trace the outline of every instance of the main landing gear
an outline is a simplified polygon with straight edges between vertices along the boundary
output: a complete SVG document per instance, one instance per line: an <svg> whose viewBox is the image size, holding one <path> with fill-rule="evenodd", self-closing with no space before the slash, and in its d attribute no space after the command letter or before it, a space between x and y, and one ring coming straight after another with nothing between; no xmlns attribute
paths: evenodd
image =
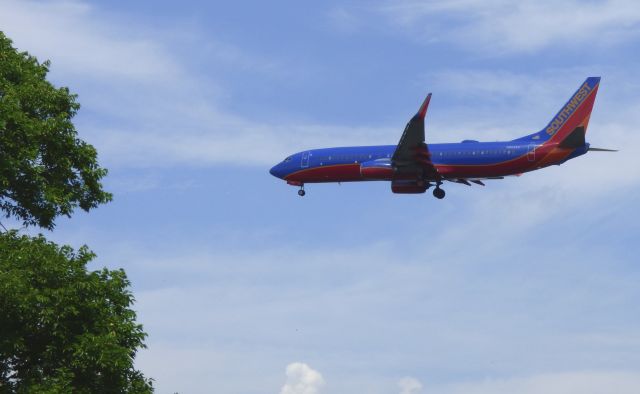
<svg viewBox="0 0 640 394"><path fill-rule="evenodd" d="M442 199L444 198L446 193L445 192L444 190L440 188L440 186L442 183L443 182L438 182L435 189L433 191L433 196L438 199Z"/></svg>

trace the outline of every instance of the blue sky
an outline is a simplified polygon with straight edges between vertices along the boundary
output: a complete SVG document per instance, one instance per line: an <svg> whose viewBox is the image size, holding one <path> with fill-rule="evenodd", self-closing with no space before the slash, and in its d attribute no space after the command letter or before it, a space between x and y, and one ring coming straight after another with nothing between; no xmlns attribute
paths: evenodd
<svg viewBox="0 0 640 394"><path fill-rule="evenodd" d="M136 365L153 378L159 393L309 394L382 393L636 393L640 385L640 270L637 262L640 161L633 148L640 145L639 55L640 9L633 1L508 1L504 0L323 2L0 1L0 26L19 48L52 62L51 80L78 93L82 108L75 121L81 137L97 147L100 161L111 171L104 184L115 196L113 203L59 222L50 239L77 246L87 243L99 256L94 266L124 267L133 283L139 317L149 335L147 349L139 354ZM603 76L587 139L595 146L622 149L616 154L589 154L564 165L479 187L448 185L446 199L392 195L388 183L309 185L302 200L290 186L269 175L268 169L287 154L313 147L394 143L428 91L434 92L427 120L427 142L512 139L542 128L587 76Z"/></svg>

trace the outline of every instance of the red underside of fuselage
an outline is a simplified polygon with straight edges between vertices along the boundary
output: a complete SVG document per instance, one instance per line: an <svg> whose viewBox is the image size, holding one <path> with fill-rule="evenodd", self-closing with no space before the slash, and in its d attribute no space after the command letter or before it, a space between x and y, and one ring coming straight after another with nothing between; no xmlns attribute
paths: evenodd
<svg viewBox="0 0 640 394"><path fill-rule="evenodd" d="M339 182L360 181L364 180L360 173L360 164L355 163L351 164L344 164L332 165L310 168L300 170L285 177L288 182L316 183L323 182Z"/></svg>

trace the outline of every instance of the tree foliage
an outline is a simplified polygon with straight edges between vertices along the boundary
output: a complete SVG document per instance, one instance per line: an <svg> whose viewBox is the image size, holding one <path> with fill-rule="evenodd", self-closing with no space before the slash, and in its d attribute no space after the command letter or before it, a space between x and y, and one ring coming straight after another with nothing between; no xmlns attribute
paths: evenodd
<svg viewBox="0 0 640 394"><path fill-rule="evenodd" d="M37 59L25 52L19 52L12 46L12 42L0 30L0 207L7 217L11 216L23 221L25 225L37 225L52 230L56 216L70 216L77 206L86 211L110 200L112 196L103 190L100 181L108 172L98 165L94 147L78 138L76 130L71 120L79 109L76 97L67 87L55 88L46 78L49 68L49 62L39 63Z"/></svg>
<svg viewBox="0 0 640 394"><path fill-rule="evenodd" d="M129 288L130 284L123 270L87 271L87 265L95 256L86 246L77 251L67 246L60 247L41 236L31 237L13 231L0 234L0 393L152 393L152 382L135 369L133 363L137 351L144 347L145 334L132 309L133 298ZM79 108L76 98L67 88L57 88L45 79L49 71L49 62L40 63L26 52L18 52L7 37L0 31L0 208L6 217L14 217L29 225L36 225L49 229L54 227L55 218L61 215L70 216L77 207L87 211L112 199L111 195L103 190L100 182L107 172L97 164L95 148L79 139L72 120Z"/></svg>
<svg viewBox="0 0 640 394"><path fill-rule="evenodd" d="M60 247L39 236L34 238L12 232L0 234L0 392L18 393L25 392L123 393L146 393L152 391L151 382L133 367L133 361L138 349L145 347L143 341L146 335L135 320L136 314L131 308L133 297L128 289L130 284L123 270L87 271L86 266L95 256L84 246L76 252L67 246Z"/></svg>

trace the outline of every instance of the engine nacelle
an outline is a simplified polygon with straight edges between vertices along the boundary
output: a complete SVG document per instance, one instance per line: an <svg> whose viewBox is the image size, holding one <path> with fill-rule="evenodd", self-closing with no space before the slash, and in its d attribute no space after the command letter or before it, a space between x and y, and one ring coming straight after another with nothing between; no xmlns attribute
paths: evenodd
<svg viewBox="0 0 640 394"><path fill-rule="evenodd" d="M360 164L360 173L362 178L372 180L392 180L395 171L389 159L380 159L378 160L367 161Z"/></svg>
<svg viewBox="0 0 640 394"><path fill-rule="evenodd" d="M402 194L414 194L425 193L430 186L428 182L419 180L395 180L391 182L391 188L393 193Z"/></svg>

